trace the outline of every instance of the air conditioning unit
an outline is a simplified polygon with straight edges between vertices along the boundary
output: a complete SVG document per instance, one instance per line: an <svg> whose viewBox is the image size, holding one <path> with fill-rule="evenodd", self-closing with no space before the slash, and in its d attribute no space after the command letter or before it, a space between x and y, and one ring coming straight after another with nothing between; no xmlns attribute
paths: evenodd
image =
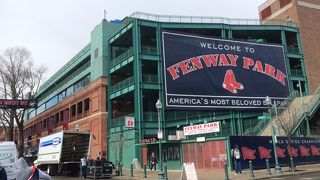
<svg viewBox="0 0 320 180"><path fill-rule="evenodd" d="M175 135L168 135L168 139L169 141L172 140L177 140L177 136Z"/></svg>
<svg viewBox="0 0 320 180"><path fill-rule="evenodd" d="M179 140L186 139L186 136L185 136L183 131L176 131L176 139Z"/></svg>

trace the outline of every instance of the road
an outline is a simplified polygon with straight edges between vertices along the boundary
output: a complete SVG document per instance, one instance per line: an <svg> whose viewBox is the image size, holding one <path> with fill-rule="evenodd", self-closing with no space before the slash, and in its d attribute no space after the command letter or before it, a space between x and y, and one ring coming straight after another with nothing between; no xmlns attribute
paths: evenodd
<svg viewBox="0 0 320 180"><path fill-rule="evenodd" d="M316 173L312 173L304 175L292 176L283 177L269 178L272 180L320 180L320 172ZM81 178L77 177L72 177L58 176L54 176L53 175L52 180L78 180ZM110 180L113 178L108 178L106 179L105 180ZM104 179L100 179L100 180L104 180ZM117 177L114 178L118 179Z"/></svg>
<svg viewBox="0 0 320 180"><path fill-rule="evenodd" d="M278 180L320 180L320 172L316 173L314 173L303 175L295 176L281 177L275 178L271 178L269 179Z"/></svg>

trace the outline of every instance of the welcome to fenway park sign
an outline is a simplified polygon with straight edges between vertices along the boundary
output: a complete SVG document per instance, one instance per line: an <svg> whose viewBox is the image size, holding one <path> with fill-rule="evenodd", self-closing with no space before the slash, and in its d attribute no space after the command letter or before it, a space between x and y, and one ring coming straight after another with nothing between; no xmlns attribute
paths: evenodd
<svg viewBox="0 0 320 180"><path fill-rule="evenodd" d="M192 109L225 108L231 108L235 109L244 108L266 108L265 97L268 96L278 104L284 103L289 94L289 87L284 55L283 47L279 45L269 44L262 44L247 42L210 38L197 35L177 33L173 32L163 31L162 36L163 66L166 102L165 104L167 108L183 109L188 108Z"/></svg>
<svg viewBox="0 0 320 180"><path fill-rule="evenodd" d="M0 99L0 108L5 109L14 108L18 109L22 108L20 109L36 108L37 106L37 101L35 100L16 100L4 99Z"/></svg>
<svg viewBox="0 0 320 180"><path fill-rule="evenodd" d="M293 137L291 142L291 146L289 146L288 139L285 137L277 137L276 150L278 158L280 165L290 165L290 154L292 154L293 159L296 165L297 164L320 163L320 139L316 139L307 137ZM272 142L272 138L269 136L230 136L230 146L232 149L236 145L238 145L241 152L241 158L242 164L246 169L249 164L249 160L251 160L255 168L266 168L266 159L269 159L270 165L274 167L275 162L274 155L274 151Z"/></svg>

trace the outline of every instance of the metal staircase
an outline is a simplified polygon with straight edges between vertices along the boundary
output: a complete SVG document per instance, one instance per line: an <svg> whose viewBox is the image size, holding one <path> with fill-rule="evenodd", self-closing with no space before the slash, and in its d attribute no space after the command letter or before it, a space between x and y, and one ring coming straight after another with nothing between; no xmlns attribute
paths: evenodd
<svg viewBox="0 0 320 180"><path fill-rule="evenodd" d="M318 90L312 95L299 97L295 97L291 95L292 97L290 101L289 99L286 107L273 107L273 112L271 115L271 120L276 123L274 123L275 127L277 130L277 135L286 135L281 130L281 129L277 127L276 122L278 120L284 120L289 122L290 120L296 122L294 122L296 125L294 130L293 133L295 133L306 119L313 116L320 105L320 88L318 88ZM270 136L271 134L271 121L268 121L268 123L261 123L266 125L264 126L260 125L260 127L257 127L260 123L255 127L253 128L256 136L257 135L266 136Z"/></svg>

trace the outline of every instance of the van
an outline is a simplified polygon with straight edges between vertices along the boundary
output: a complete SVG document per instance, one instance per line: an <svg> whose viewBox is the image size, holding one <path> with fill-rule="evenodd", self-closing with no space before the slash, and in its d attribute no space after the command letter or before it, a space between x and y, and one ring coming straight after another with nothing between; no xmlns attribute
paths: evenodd
<svg viewBox="0 0 320 180"><path fill-rule="evenodd" d="M17 154L16 144L12 141L0 141L0 166L4 167L7 175L7 177L9 180L14 179L16 179L16 168L15 163L18 158L18 152Z"/></svg>

